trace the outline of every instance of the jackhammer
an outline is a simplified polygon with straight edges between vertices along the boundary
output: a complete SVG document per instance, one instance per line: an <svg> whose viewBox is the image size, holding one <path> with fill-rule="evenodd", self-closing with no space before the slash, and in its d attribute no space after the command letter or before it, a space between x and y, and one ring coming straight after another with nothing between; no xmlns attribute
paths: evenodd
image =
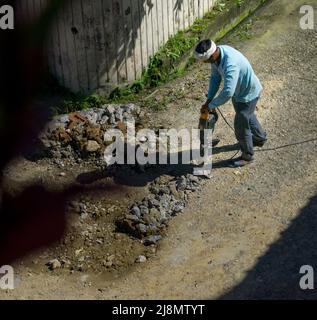
<svg viewBox="0 0 317 320"><path fill-rule="evenodd" d="M207 109L201 112L199 123L200 135L200 156L204 158L204 153L205 147L208 142L209 141L205 141L205 134L204 130L212 130L212 134L214 132L215 128L215 126L219 118L218 114L216 110L211 111ZM212 147L214 147L219 144L220 140L218 139L212 139Z"/></svg>

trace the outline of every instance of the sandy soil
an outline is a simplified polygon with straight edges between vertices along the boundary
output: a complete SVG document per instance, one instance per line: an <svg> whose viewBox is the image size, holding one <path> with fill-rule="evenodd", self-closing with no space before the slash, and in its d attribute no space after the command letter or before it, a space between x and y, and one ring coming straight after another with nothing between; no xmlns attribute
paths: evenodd
<svg viewBox="0 0 317 320"><path fill-rule="evenodd" d="M235 154L231 146L235 143L234 135L222 120L218 123L217 134L223 142L219 149L215 149L213 177L205 183L202 191L193 195L184 213L173 220L168 229L168 234L160 243L158 252L145 263L115 274L87 272L75 273L48 273L31 265L26 268L19 267L17 288L10 292L0 291L0 298L6 299L232 299L317 298L315 291L307 292L299 290L299 267L308 264L317 267L317 256L314 249L317 243L315 230L317 205L316 180L317 175L316 140L273 150L271 148L317 138L316 121L317 78L316 31L301 30L299 26L299 6L310 3L316 6L317 1L291 0L273 1L258 12L252 19L252 24L247 22L222 41L236 46L250 59L265 89L258 106L258 115L269 136L269 142L263 151L257 152L255 164L239 170L228 168L226 160ZM207 88L209 73L208 66L196 66L183 77L158 90L158 99L174 93L176 98L169 102L168 109L154 115L156 124L161 123L166 127L196 127L200 105ZM232 124L234 114L232 106L228 104L221 109ZM252 38L246 39L242 35L246 27Z"/></svg>

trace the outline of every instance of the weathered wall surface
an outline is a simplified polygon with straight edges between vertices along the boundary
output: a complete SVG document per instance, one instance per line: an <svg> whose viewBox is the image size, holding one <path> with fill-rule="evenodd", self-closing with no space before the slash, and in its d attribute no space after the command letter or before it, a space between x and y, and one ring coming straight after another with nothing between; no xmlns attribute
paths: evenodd
<svg viewBox="0 0 317 320"><path fill-rule="evenodd" d="M50 68L61 84L76 92L81 91L88 93L100 88L108 91L118 84L130 82L139 78L144 68L148 65L150 57L167 41L170 36L192 24L196 18L202 17L211 8L215 0L65 0L65 4L55 21L50 39L47 44ZM49 0L23 0L20 14L29 19L39 14L47 4Z"/></svg>

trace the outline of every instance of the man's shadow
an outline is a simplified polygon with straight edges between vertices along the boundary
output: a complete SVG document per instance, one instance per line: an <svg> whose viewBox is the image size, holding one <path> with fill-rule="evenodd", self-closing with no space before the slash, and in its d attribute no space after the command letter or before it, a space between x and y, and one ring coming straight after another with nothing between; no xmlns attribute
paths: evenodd
<svg viewBox="0 0 317 320"><path fill-rule="evenodd" d="M123 164L122 165L116 164L78 175L76 180L81 184L91 184L103 179L111 177L116 184L128 186L139 186L137 187L145 186L159 177L164 175L168 175L177 178L189 174L193 174L195 168L199 168L199 165L194 165L191 161L193 159L193 155L199 153L199 150L191 150L190 155L190 161L184 162L183 161L183 153L178 151L177 155L168 152L167 159L167 164L159 164L160 156L159 152L155 153L156 160L156 164L141 166L137 164L133 165ZM234 145L230 145L218 147L214 147L212 150L213 155L223 153L239 150L239 146L235 143ZM213 169L217 169L221 168L230 167L231 163L229 160L221 160L213 164ZM177 164L170 164L172 158L174 159L178 159ZM126 151L125 154L124 163L127 163ZM125 144L125 151L127 147Z"/></svg>

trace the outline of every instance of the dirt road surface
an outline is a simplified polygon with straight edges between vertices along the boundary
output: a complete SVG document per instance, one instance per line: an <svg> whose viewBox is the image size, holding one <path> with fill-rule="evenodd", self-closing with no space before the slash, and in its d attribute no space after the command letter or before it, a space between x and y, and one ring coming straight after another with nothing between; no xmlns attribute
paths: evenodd
<svg viewBox="0 0 317 320"><path fill-rule="evenodd" d="M265 89L258 106L258 116L268 133L269 141L263 151L256 152L256 161L251 166L236 170L228 167L226 160L235 153L230 146L236 143L233 133L222 120L218 123L217 134L222 140L221 148L215 149L213 177L205 183L202 191L194 195L184 213L172 221L155 257L124 275L110 280L101 275L87 274L81 276L71 275L20 274L20 282L15 290L8 292L0 292L0 298L5 299L204 299L234 299L317 298L317 291L303 291L299 289L300 266L311 265L317 268L317 184L317 116L316 112L317 90L317 71L316 30L301 30L299 24L300 16L299 9L302 4L311 4L317 9L317 0L282 0L272 1L238 29L222 41L237 47L249 58ZM200 105L207 89L209 73L208 66L196 66L183 77L161 89L158 95L174 90L182 90L183 96L157 116L161 122L175 127L196 126ZM221 108L229 122L233 123L233 107L229 103ZM296 145L284 146L296 142L303 142Z"/></svg>

